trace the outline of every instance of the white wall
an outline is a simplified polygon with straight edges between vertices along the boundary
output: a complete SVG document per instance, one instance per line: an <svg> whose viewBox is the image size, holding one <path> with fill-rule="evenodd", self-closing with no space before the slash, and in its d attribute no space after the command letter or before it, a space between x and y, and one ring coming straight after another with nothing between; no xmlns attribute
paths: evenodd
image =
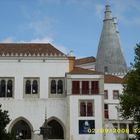
<svg viewBox="0 0 140 140"><path fill-rule="evenodd" d="M43 125L45 118L45 108L47 108L47 118L50 118L54 116L57 118L66 126L67 114L67 107L66 100L63 98L48 98L49 90L49 77L65 77L65 72L69 72L69 63L68 59L64 58L66 59L55 60L51 59L44 62L41 60L21 60L21 62L18 62L18 60L0 60L0 77L13 77L15 78L14 91L14 97L12 98L0 98L0 103L2 104L2 108L6 110L8 110L11 121L7 128L7 130L9 130L11 125L16 118L22 117L28 120L31 124L33 128L33 132L35 130L39 130L39 128ZM23 81L24 77L39 77L40 79L40 87L39 98L25 98L23 97L24 91Z"/></svg>
<svg viewBox="0 0 140 140"><path fill-rule="evenodd" d="M109 112L109 119L111 120L115 120L113 119L118 120L118 115L120 114L118 114L116 106L119 106L119 100L113 99L113 90L118 90L120 95L121 93L122 95L122 90L123 88L121 84L109 84L105 83L104 86L104 90L108 90L108 99L105 99L104 102L106 104L108 104Z"/></svg>
<svg viewBox="0 0 140 140"><path fill-rule="evenodd" d="M86 96L76 96L72 95L69 97L70 103L70 136L71 138L72 136L73 140L101 140L103 139L103 135L102 133L88 134L81 134L80 136L79 131L79 120L95 120L95 128L96 130L99 129L103 128L103 114L102 95ZM88 100L94 100L94 115L95 113L94 117L80 117L79 114L79 100L83 100L81 99Z"/></svg>

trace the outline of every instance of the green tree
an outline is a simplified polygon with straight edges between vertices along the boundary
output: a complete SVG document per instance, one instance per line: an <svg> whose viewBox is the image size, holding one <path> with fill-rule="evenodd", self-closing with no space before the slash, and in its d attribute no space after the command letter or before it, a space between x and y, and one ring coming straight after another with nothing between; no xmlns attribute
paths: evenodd
<svg viewBox="0 0 140 140"><path fill-rule="evenodd" d="M8 111L4 110L4 112L1 108L1 104L0 106L0 140L16 140L16 138L15 138L10 134L6 132L6 129L5 129L8 124L9 124L10 120L8 113Z"/></svg>
<svg viewBox="0 0 140 140"><path fill-rule="evenodd" d="M138 128L140 128L140 44L137 44L135 48L135 53L134 64L132 64L132 68L128 73L126 76L126 79L124 85L123 93L120 97L120 101L121 109L120 109L122 117L126 119L131 118L136 122L138 122Z"/></svg>

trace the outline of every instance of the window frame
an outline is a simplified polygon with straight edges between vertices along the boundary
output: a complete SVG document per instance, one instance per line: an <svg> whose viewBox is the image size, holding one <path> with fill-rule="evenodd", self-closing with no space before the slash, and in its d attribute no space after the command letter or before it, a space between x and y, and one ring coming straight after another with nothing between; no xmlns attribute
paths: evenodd
<svg viewBox="0 0 140 140"><path fill-rule="evenodd" d="M72 88L71 86L72 90L72 94L75 95L80 95L81 94L80 91L80 81L79 80L76 80L72 81ZM76 92L75 93L75 91L76 91Z"/></svg>
<svg viewBox="0 0 140 140"><path fill-rule="evenodd" d="M105 119L109 119L109 105L107 104L106 103L104 104L104 117ZM108 114L106 115L106 114ZM107 107L107 108L106 108ZM106 117L107 116L107 117Z"/></svg>
<svg viewBox="0 0 140 140"><path fill-rule="evenodd" d="M24 90L23 88L24 92L24 98L28 97L26 98L31 97L38 98L40 95L40 78L38 77L24 77L24 78L23 82L24 80L23 84ZM37 93L33 93L33 81L36 80L37 81L38 89L37 87L38 91ZM30 93L26 93L26 83L29 79L31 88L30 90L32 91Z"/></svg>
<svg viewBox="0 0 140 140"><path fill-rule="evenodd" d="M49 81L48 79L49 83L49 88L48 89L50 99L51 98L55 98L64 97L65 95L65 77L49 77ZM56 84L55 86L56 90L55 88L55 93L51 93L51 83L54 79ZM62 81L62 91L60 94L58 91L58 82L61 81Z"/></svg>
<svg viewBox="0 0 140 140"><path fill-rule="evenodd" d="M108 100L108 90L104 90L104 99L107 100Z"/></svg>
<svg viewBox="0 0 140 140"><path fill-rule="evenodd" d="M93 79L88 80L90 79L72 79L71 82L71 94L74 95L99 95L100 93L100 81L99 79L91 80Z"/></svg>
<svg viewBox="0 0 140 140"><path fill-rule="evenodd" d="M5 92L3 96L0 96L0 98L13 98L15 93L15 78L13 77L0 77L0 93L1 91L1 81L3 81L4 79L5 83ZM12 89L11 96L8 96L8 82L11 81L12 81ZM1 92L0 94L2 94Z"/></svg>
<svg viewBox="0 0 140 140"><path fill-rule="evenodd" d="M91 99L87 100L79 100L79 117L94 117L95 115L95 105L94 100L89 100ZM82 114L81 112L81 104L84 103L85 105L85 111L87 112L83 113L84 114L86 115L80 115ZM91 115L88 115L88 104L92 104L92 111Z"/></svg>
<svg viewBox="0 0 140 140"><path fill-rule="evenodd" d="M113 90L113 100L119 100L119 90ZM116 91L118 95L117 94L117 98L116 96L115 93L116 95Z"/></svg>

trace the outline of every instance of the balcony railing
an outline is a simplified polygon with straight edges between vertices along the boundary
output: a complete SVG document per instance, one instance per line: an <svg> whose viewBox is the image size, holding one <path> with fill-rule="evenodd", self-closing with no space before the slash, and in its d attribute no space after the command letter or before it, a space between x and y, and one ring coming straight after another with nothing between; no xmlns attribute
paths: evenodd
<svg viewBox="0 0 140 140"><path fill-rule="evenodd" d="M99 94L99 89L86 89L88 90L80 89L76 89L78 90L72 89L72 94L76 95L80 95L78 94L83 95L88 95L91 94L89 95Z"/></svg>

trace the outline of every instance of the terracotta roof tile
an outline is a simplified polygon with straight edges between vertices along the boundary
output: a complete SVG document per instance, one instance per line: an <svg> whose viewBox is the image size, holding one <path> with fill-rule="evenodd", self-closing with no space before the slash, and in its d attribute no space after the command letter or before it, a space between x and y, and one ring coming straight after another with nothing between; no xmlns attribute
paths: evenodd
<svg viewBox="0 0 140 140"><path fill-rule="evenodd" d="M16 56L23 55L31 56L34 55L36 56L41 55L55 55L60 56L64 55L63 53L50 44L49 43L47 44L31 43L0 43L0 55L3 56L10 55L8 56L13 56L18 55Z"/></svg>
<svg viewBox="0 0 140 140"><path fill-rule="evenodd" d="M85 74L92 75L99 74L103 74L92 70L91 70L78 67L74 67L74 69L67 74Z"/></svg>
<svg viewBox="0 0 140 140"><path fill-rule="evenodd" d="M83 64L88 63L96 62L96 58L92 56L90 57L80 58L75 60L75 65L79 65Z"/></svg>
<svg viewBox="0 0 140 140"><path fill-rule="evenodd" d="M104 75L104 83L115 83L122 84L123 83L123 79L119 77L112 75Z"/></svg>

